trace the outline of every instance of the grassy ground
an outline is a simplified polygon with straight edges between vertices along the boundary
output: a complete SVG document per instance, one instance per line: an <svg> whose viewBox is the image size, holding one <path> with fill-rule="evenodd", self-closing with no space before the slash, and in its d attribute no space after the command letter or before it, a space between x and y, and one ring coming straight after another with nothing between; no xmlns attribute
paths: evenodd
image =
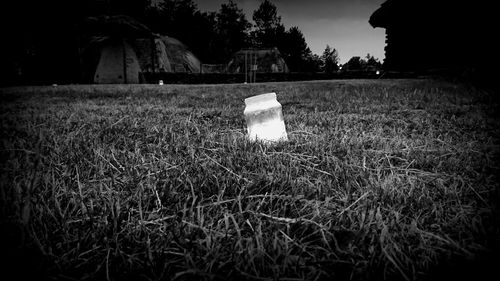
<svg viewBox="0 0 500 281"><path fill-rule="evenodd" d="M1 215L3 252L8 261L1 264L18 276L68 280L106 279L111 280L375 280L426 280L484 275L492 270L500 237L498 218L499 127L498 104L490 94L464 86L424 80L350 80L215 86L69 86L2 89L0 96ZM272 147L245 140L244 97L276 91L281 103L290 141Z"/></svg>

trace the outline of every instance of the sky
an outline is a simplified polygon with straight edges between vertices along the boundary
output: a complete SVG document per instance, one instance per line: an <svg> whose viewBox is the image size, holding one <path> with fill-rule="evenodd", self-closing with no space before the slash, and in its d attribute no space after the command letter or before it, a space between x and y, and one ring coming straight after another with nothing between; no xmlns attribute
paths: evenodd
<svg viewBox="0 0 500 281"><path fill-rule="evenodd" d="M293 26L298 26L303 33L307 43L313 53L321 55L327 44L336 49L339 53L340 63L344 63L354 56L364 57L369 53L382 62L384 58L385 34L385 29L371 27L368 22L370 15L386 0L271 0L276 6L283 23L287 29ZM246 13L247 19L253 23L252 19L253 11L257 9L262 0L235 0L239 7ZM228 0L194 0L198 5L199 11L217 11L222 3Z"/></svg>

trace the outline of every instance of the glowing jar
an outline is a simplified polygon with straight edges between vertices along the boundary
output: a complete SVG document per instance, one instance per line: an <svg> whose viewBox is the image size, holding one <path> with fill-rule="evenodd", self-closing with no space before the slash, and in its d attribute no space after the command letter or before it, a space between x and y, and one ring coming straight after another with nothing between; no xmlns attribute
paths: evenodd
<svg viewBox="0 0 500 281"><path fill-rule="evenodd" d="M245 108L244 113L247 125L248 136L250 140L254 141L258 140L274 142L281 141L286 141L288 140L283 117L281 104L277 101L275 92L251 97L245 99Z"/></svg>

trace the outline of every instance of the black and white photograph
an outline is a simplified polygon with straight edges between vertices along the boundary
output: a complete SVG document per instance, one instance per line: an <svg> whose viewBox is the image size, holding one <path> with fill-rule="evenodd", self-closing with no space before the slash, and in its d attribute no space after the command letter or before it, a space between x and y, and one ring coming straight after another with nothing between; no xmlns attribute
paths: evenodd
<svg viewBox="0 0 500 281"><path fill-rule="evenodd" d="M223 281L227 280L278 281L385 281L500 280L500 55L498 9L493 0L9 0L3 0L0 7L0 280L73 281Z"/></svg>

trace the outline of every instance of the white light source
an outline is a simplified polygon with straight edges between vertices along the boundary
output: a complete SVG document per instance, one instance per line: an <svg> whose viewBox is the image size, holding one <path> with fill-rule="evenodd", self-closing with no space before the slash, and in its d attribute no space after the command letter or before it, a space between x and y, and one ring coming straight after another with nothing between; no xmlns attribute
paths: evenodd
<svg viewBox="0 0 500 281"><path fill-rule="evenodd" d="M163 85L163 83L164 85L163 80L159 80L159 85Z"/></svg>
<svg viewBox="0 0 500 281"><path fill-rule="evenodd" d="M247 125L248 138L253 141L260 140L267 142L287 141L288 139L283 117L281 104L277 101L275 93L268 93L247 98L245 101L246 106L244 112Z"/></svg>

